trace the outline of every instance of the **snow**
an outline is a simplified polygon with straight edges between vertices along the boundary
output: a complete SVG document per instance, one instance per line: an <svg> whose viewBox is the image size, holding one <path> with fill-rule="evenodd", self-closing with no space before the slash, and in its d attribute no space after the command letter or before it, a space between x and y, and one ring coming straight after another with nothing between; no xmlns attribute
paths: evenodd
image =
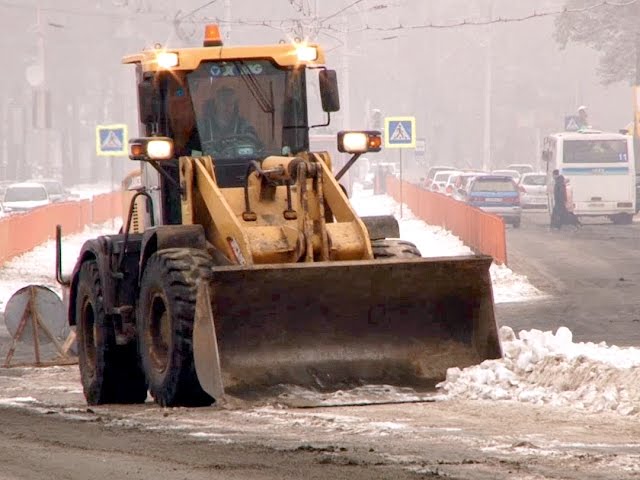
<svg viewBox="0 0 640 480"><path fill-rule="evenodd" d="M534 330L518 332L517 336L509 326L503 326L500 330L500 337L504 355L501 360L486 360L479 365L464 369L452 368L448 370L446 380L438 385L443 394L443 398L458 398L492 400L503 400L577 408L594 413L613 412L623 415L637 414L640 410L640 368L640 349L609 346L605 343L573 343L571 331L565 327L558 328L556 332Z"/></svg>
<svg viewBox="0 0 640 480"><path fill-rule="evenodd" d="M49 240L31 251L19 256L4 264L0 269L0 311L4 311L6 303L15 292L21 288L30 284L38 284L49 288L62 296L62 290L55 280L55 262L56 252L55 240ZM63 274L70 274L73 269L78 255L83 244L87 239L96 237L100 235L117 232L122 222L117 219L100 225L87 226L83 231L77 234L65 236L62 241L62 268Z"/></svg>
<svg viewBox="0 0 640 480"><path fill-rule="evenodd" d="M443 400L456 398L512 401L572 407L593 412L615 412L622 415L637 414L640 410L640 369L632 368L640 365L640 349L609 346L604 343L573 343L571 330L562 326L555 332L534 330L515 333L510 327L504 326L499 330L504 355L502 359L485 361L479 365L464 369L454 368L448 370L446 380L438 385ZM442 228L428 225L418 220L405 204L400 218L400 205L387 195L373 195L371 190L363 190L356 184L351 202L360 216L392 214L399 220L401 238L414 242L424 257L469 255L472 251L456 237ZM533 301L545 295L529 283L526 277L515 273L505 266L493 264L490 269L495 302Z"/></svg>
<svg viewBox="0 0 640 480"><path fill-rule="evenodd" d="M387 386L372 386L348 392L335 392L325 398L326 404L337 403L347 404L365 396L374 401L382 397L405 401L446 401L453 399L517 402L564 407L592 412L609 412L625 416L638 415L640 409L640 349L611 346L604 343L574 343L571 331L565 327L558 328L555 332L534 330L515 332L508 326L501 326L500 335L504 355L502 359L485 361L478 365L463 369L455 368L449 369L445 380L438 385L438 394L425 400L409 389L399 389ZM17 290L28 283L41 283L61 292L55 282L55 242L49 241L30 252L14 259L0 268L0 310L4 309L7 300ZM399 219L402 238L412 241L428 256L467 255L471 252L457 238L441 228L427 225L414 217L408 209L403 208L403 217ZM491 271L496 302L517 301L535 301L544 295L528 282L526 277L516 274L506 267L493 265ZM118 230L121 220L100 225L89 226L80 234L66 236L63 240L63 271L70 271L83 242L88 238ZM357 191L352 203L361 215L399 213L399 205L389 197L382 195L375 196L366 191ZM75 383L65 384L69 367L46 369L54 385L67 385L66 389L75 389ZM0 403L27 404L33 399L20 397L7 388L0 395ZM385 424L366 427L379 432L402 429L402 424ZM289 393L302 399L306 393L293 389Z"/></svg>

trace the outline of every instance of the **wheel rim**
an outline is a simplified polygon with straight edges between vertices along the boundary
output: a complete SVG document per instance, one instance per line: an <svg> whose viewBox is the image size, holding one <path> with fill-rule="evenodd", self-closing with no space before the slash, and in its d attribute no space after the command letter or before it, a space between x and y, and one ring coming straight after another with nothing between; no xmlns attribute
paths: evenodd
<svg viewBox="0 0 640 480"><path fill-rule="evenodd" d="M90 298L85 298L82 308L82 318L81 322L83 331L83 340L82 347L84 351L85 362L91 371L95 371L96 362L97 340L97 327L95 323L95 315L93 306L89 299Z"/></svg>
<svg viewBox="0 0 640 480"><path fill-rule="evenodd" d="M171 325L169 316L164 299L159 295L154 295L151 304L149 323L149 327L147 335L147 343L149 346L149 355L153 369L160 373L164 372L167 368L169 359L169 354L171 342Z"/></svg>

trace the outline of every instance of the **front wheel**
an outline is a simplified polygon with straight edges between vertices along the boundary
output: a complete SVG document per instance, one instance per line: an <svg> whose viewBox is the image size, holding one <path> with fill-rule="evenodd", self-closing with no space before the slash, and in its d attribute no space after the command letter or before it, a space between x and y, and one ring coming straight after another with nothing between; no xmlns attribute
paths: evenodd
<svg viewBox="0 0 640 480"><path fill-rule="evenodd" d="M409 258L421 258L421 254L417 247L413 243L399 239L379 239L371 241L372 248L375 259Z"/></svg>
<svg viewBox="0 0 640 480"><path fill-rule="evenodd" d="M138 327L140 354L151 394L157 403L163 406L205 406L213 403L213 398L202 390L195 370L192 341L198 280L207 274L213 264L210 256L200 250L184 248L173 248L157 252L149 258L142 277L139 306Z"/></svg>

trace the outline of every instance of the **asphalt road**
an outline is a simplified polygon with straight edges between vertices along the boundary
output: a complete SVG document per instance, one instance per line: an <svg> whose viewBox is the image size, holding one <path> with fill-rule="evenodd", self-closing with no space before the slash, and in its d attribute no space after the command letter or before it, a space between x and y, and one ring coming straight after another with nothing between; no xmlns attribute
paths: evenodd
<svg viewBox="0 0 640 480"><path fill-rule="evenodd" d="M531 283L550 296L546 299L525 303L499 304L496 310L499 323L511 326L516 330L536 328L544 330L554 330L563 325L571 329L574 335L574 341L605 342L622 346L640 346L640 222L625 226L615 225L605 218L583 220L583 228L565 227L559 231L550 231L547 212L524 211L521 229L507 228L508 266L517 273L526 275Z"/></svg>
<svg viewBox="0 0 640 480"><path fill-rule="evenodd" d="M286 478L382 479L443 478L474 480L509 478L524 480L597 480L638 478L640 428L636 415L625 417L612 413L593 414L579 410L514 402L456 400L425 403L306 409L287 408L281 405L212 407L199 409L163 409L151 404L129 406L115 405L87 408L82 395L76 366L48 369L0 368L0 480L89 479L131 478L161 480L218 478L272 480ZM614 226L605 221L591 222L580 230L549 231L547 214L526 212L521 229L508 229L509 266L549 295L545 300L497 305L498 322L518 329L570 327L577 341L605 341L619 345L640 345L640 314L635 314L640 291L640 225ZM3 358L9 343L8 333L0 327L0 350ZM29 349L19 348L15 360L29 361Z"/></svg>

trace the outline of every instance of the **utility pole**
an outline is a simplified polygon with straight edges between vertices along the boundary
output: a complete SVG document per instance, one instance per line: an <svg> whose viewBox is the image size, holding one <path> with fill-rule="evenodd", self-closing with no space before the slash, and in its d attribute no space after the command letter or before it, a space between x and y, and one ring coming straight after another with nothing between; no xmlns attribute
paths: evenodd
<svg viewBox="0 0 640 480"><path fill-rule="evenodd" d="M483 163L482 165L483 171L489 171L493 168L491 156L491 143L492 95L492 44L493 28L490 23L487 27L487 32L485 64L484 93L484 124L483 147ZM489 14L488 19L491 20L493 16L493 0L489 0Z"/></svg>
<svg viewBox="0 0 640 480"><path fill-rule="evenodd" d="M231 29L232 31L231 23L232 17L231 4L231 0L224 0L224 20L225 20L224 39L223 40L224 44L231 44Z"/></svg>
<svg viewBox="0 0 640 480"><path fill-rule="evenodd" d="M640 174L640 97L640 30L635 35L635 69L634 96L634 119L633 124L634 154L636 174L638 177ZM637 7L637 19L640 19L640 4Z"/></svg>
<svg viewBox="0 0 640 480"><path fill-rule="evenodd" d="M46 161L44 165L40 162L51 157L48 151L49 145L50 109L49 92L47 83L46 64L46 54L45 31L46 25L42 17L42 10L38 7L36 11L37 19L37 52L38 50L37 64L40 71L40 76L39 81L34 82L33 99L33 127L37 130L42 130L38 136L40 140L37 144L37 153L36 162L40 168L46 166L47 170L52 167ZM49 170L45 173L49 174Z"/></svg>

